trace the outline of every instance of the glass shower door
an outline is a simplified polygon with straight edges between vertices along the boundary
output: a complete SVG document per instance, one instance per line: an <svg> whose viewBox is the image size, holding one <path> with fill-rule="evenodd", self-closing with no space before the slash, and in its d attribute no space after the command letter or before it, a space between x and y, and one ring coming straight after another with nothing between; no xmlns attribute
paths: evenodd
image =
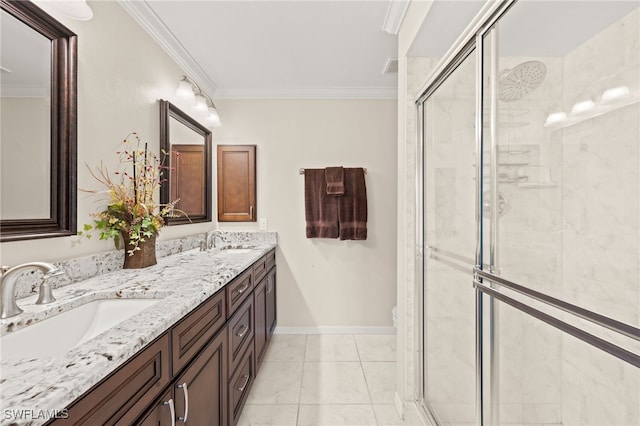
<svg viewBox="0 0 640 426"><path fill-rule="evenodd" d="M473 51L424 102L422 111L424 123L423 129L424 201L424 242L426 249L423 276L424 347L423 372L424 401L430 412L440 425L459 424L473 424L475 420L475 315L472 273L475 253L475 103L475 56Z"/></svg>

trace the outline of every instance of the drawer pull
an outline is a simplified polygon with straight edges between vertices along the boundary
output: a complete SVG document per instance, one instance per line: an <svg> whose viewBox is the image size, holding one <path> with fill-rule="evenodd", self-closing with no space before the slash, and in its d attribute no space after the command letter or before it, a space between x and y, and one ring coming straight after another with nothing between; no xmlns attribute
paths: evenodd
<svg viewBox="0 0 640 426"><path fill-rule="evenodd" d="M243 287L236 290L237 294L241 295L242 294L249 288L250 284L250 282L247 282Z"/></svg>
<svg viewBox="0 0 640 426"><path fill-rule="evenodd" d="M237 337L243 338L246 334L249 329L249 326L247 325L243 325L240 330L242 330L236 333Z"/></svg>
<svg viewBox="0 0 640 426"><path fill-rule="evenodd" d="M179 417L178 420L184 423L186 423L188 418L189 410L189 406L188 389L186 381L185 383L177 385L179 389L180 387L183 391L185 408L184 417Z"/></svg>
<svg viewBox="0 0 640 426"><path fill-rule="evenodd" d="M250 379L250 374L249 376L248 374L243 376L244 382L242 385L243 386L238 387L237 390L242 393L245 389Z"/></svg>
<svg viewBox="0 0 640 426"><path fill-rule="evenodd" d="M173 399L169 399L169 401L167 401L163 402L163 405L168 405L170 410L171 420L171 426L175 426L175 410L174 403Z"/></svg>

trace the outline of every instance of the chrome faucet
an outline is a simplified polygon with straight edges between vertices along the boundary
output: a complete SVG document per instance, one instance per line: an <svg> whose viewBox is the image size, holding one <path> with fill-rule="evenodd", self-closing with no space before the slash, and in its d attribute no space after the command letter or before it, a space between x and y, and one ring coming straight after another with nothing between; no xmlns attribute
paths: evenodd
<svg viewBox="0 0 640 426"><path fill-rule="evenodd" d="M52 277L64 274L65 272L51 264L43 262L29 262L11 268L7 267L0 268L1 275L0 280L0 319L12 317L21 313L24 311L17 306L15 290L17 280L19 273L27 269L35 268L41 270L44 274L42 282L39 288L39 296L35 304L46 304L55 301L50 283L48 283L48 279Z"/></svg>
<svg viewBox="0 0 640 426"><path fill-rule="evenodd" d="M218 237L222 240L223 231L219 230L214 230L208 232L204 241L202 241L201 246L201 251L205 251L215 247L215 238Z"/></svg>

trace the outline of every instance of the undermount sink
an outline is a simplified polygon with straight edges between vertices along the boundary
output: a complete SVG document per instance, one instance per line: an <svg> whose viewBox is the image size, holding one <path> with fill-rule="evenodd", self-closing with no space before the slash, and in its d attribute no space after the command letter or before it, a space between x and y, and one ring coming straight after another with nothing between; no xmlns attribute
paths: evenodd
<svg viewBox="0 0 640 426"><path fill-rule="evenodd" d="M55 357L63 354L160 301L160 299L103 299L92 301L1 337L0 342L0 359L38 358Z"/></svg>

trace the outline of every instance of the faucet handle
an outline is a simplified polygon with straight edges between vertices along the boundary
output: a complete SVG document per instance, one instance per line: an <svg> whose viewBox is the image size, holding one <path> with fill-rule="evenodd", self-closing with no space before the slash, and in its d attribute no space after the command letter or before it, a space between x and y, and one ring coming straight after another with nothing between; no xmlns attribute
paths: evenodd
<svg viewBox="0 0 640 426"><path fill-rule="evenodd" d="M38 298L36 302L38 305L51 303L57 300L56 299L53 294L53 290L51 285L48 281L49 278L65 274L64 270L57 269L43 275L42 281L39 287L39 293Z"/></svg>

